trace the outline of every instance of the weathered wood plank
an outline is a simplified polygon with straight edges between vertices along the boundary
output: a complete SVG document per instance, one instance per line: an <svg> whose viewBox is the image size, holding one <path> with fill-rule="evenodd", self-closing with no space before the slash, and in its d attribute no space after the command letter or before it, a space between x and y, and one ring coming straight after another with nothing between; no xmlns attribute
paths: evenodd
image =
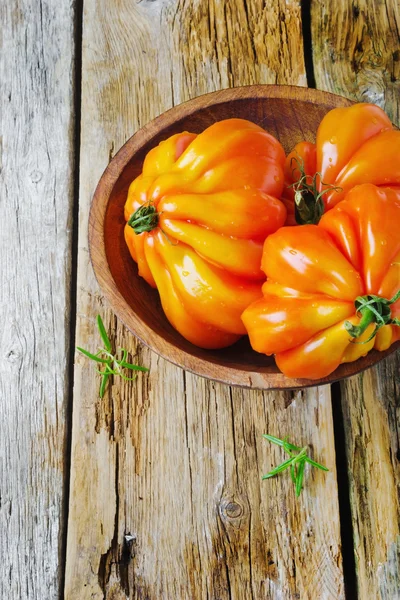
<svg viewBox="0 0 400 600"><path fill-rule="evenodd" d="M400 88L400 6L398 0L336 0L334 11L330 4L321 0L312 0L312 45L316 87L362 101L375 103L385 110L396 124L400 122L400 105L398 100Z"/></svg>
<svg viewBox="0 0 400 600"><path fill-rule="evenodd" d="M135 342L104 305L90 266L86 238L89 203L98 180L109 158L136 129L174 104L204 92L232 85L269 82L305 84L299 2L224 1L220 2L161 1L132 3L125 0L113 2L86 0L84 14L82 123L77 343L93 350L98 342L93 317L100 311L118 346L128 346L139 361L150 367L150 375L141 376L135 384L116 381L102 401L96 400L98 385L93 366L80 356L76 360L73 423L71 486L67 554L66 598L147 598L151 599L236 598L344 598L330 391L327 387L294 394L249 392L219 385L182 372ZM316 457L330 466L330 474L307 472L306 492L296 502L290 481L284 478L262 483L259 477L282 459L281 453L261 438L263 432L292 437L298 444L312 443Z"/></svg>
<svg viewBox="0 0 400 600"><path fill-rule="evenodd" d="M0 300L0 337L2 349L0 367L0 410L2 422L0 444L0 598L28 600L59 597L62 580L62 559L65 541L63 496L65 480L66 420L68 396L67 365L68 361L73 185L73 117L74 2L63 0L20 1L16 3L1 2L2 44L0 63L1 96L0 239L1 271Z"/></svg>
<svg viewBox="0 0 400 600"><path fill-rule="evenodd" d="M397 566L400 560L399 546L400 540L400 505L399 501L400 469L399 460L400 368L398 353L396 358L384 361L379 367L368 370L362 375L352 378L342 386L342 404L344 415L347 453L354 534L355 556L358 575L359 598L370 597L388 600L396 597L400 589L400 572Z"/></svg>
<svg viewBox="0 0 400 600"><path fill-rule="evenodd" d="M399 448L400 385L399 352L375 368L342 384L342 406L344 417L355 549L355 557L360 598L379 598L386 600L397 598L400 590L400 502L399 498L400 480ZM400 6L396 0L380 0L375 2L344 0L336 3L334 12L324 0L314 0L312 4L312 34L315 76L317 87L363 101L375 102L385 110L396 124L400 125L400 52Z"/></svg>

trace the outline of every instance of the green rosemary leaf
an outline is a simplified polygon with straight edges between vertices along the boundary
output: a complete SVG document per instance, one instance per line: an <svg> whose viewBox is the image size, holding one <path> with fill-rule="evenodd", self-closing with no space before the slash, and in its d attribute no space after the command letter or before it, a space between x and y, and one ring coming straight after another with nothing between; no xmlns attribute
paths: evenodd
<svg viewBox="0 0 400 600"><path fill-rule="evenodd" d="M123 374L124 373L119 373L120 376L123 380L128 381L133 381L137 379L137 374L131 377L129 377Z"/></svg>
<svg viewBox="0 0 400 600"><path fill-rule="evenodd" d="M328 472L329 470L328 468L321 464L314 461L307 456L305 458L306 462L315 467L321 470Z"/></svg>
<svg viewBox="0 0 400 600"><path fill-rule="evenodd" d="M268 434L263 434L263 437L271 442L281 446L291 457L276 467L266 475L261 476L263 480L270 478L280 473L290 467L290 474L293 484L294 482L296 496L299 496L303 486L304 472L306 463L324 471L328 471L328 468L313 460L307 456L307 446L301 448L288 442L286 438L282 440Z"/></svg>
<svg viewBox="0 0 400 600"><path fill-rule="evenodd" d="M108 380L111 375L120 376L126 381L132 381L137 378L137 374L130 378L121 372L121 368L125 368L131 371L137 371L148 372L149 368L131 364L127 362L128 351L124 348L119 349L122 353L122 359L118 359L113 353L111 344L100 315L96 317L99 332L105 348L100 348L97 354L93 354L83 348L77 347L77 350L83 354L88 358L98 363L104 364L105 366L104 370L98 369L97 372L102 376L99 393L101 399L104 395L106 386Z"/></svg>
<svg viewBox="0 0 400 600"><path fill-rule="evenodd" d="M93 354L86 350L80 347L77 347L77 350L83 354L90 359L100 363L107 363L109 362L108 359L103 359L98 356Z"/></svg>
<svg viewBox="0 0 400 600"><path fill-rule="evenodd" d="M267 474L262 476L262 480L267 479L273 477L289 467L292 463L294 459L291 458L285 461L280 465L275 468Z"/></svg>
<svg viewBox="0 0 400 600"><path fill-rule="evenodd" d="M293 459L293 464L296 464L303 460L305 456L307 451L307 447L305 447L301 449L300 453L296 455Z"/></svg>
<svg viewBox="0 0 400 600"><path fill-rule="evenodd" d="M122 367L132 370L136 370L146 372L150 371L149 370L149 368L120 361L117 360L116 363Z"/></svg>
<svg viewBox="0 0 400 600"><path fill-rule="evenodd" d="M268 434L263 434L263 437L271 442L283 447L285 443L285 441L275 437Z"/></svg>
<svg viewBox="0 0 400 600"><path fill-rule="evenodd" d="M305 464L306 461L303 458L298 465L297 474L295 484L295 488L296 496L298 497L301 493L304 474Z"/></svg>
<svg viewBox="0 0 400 600"><path fill-rule="evenodd" d="M291 478L294 484L296 484L296 468L294 464L292 462L290 469Z"/></svg>
<svg viewBox="0 0 400 600"><path fill-rule="evenodd" d="M104 344L105 348L108 352L111 352L111 343L107 334L102 320L100 316L101 315L97 315L97 324L101 338Z"/></svg>
<svg viewBox="0 0 400 600"><path fill-rule="evenodd" d="M99 394L100 398L103 398L104 395L107 382L110 375L109 373L103 373L100 387Z"/></svg>
<svg viewBox="0 0 400 600"><path fill-rule="evenodd" d="M298 452L302 450L302 448L295 445L287 441L286 438L282 440L268 434L262 434L264 438L286 449L287 447L287 451L290 450L296 451Z"/></svg>

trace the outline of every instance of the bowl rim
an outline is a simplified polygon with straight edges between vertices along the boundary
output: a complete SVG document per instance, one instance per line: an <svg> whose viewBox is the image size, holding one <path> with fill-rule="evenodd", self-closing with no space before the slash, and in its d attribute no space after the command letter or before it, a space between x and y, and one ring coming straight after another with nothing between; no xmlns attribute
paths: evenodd
<svg viewBox="0 0 400 600"><path fill-rule="evenodd" d="M117 152L106 167L95 189L90 208L88 228L89 254L95 276L102 292L116 315L132 333L146 346L171 363L194 374L234 386L265 390L285 389L290 390L317 386L332 383L350 375L355 375L375 364L396 350L400 345L399 341L383 352L373 350L367 354L368 359L361 358L352 363L342 364L329 376L317 380L289 378L279 371L272 373L261 373L256 370L243 370L227 365L218 364L217 374L213 372L215 367L214 363L190 354L171 343L141 320L119 291L108 264L104 240L104 224L108 203L114 186L134 154L138 151L161 131L173 124L179 109L179 120L187 118L200 109L231 101L251 98L297 100L331 107L338 106L350 106L355 103L348 98L320 90L298 86L274 85L263 84L229 88L205 94L175 106L155 118L134 133Z"/></svg>

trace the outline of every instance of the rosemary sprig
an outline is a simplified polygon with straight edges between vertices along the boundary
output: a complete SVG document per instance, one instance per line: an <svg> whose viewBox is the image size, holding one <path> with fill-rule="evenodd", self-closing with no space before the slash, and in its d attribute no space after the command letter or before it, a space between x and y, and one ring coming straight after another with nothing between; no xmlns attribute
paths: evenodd
<svg viewBox="0 0 400 600"><path fill-rule="evenodd" d="M301 448L290 443L285 439L282 440L273 436L267 434L263 434L263 437L271 442L281 446L289 455L291 457L280 464L267 474L262 476L263 480L268 479L277 475L290 467L290 472L291 478L295 486L295 492L297 497L299 496L303 486L303 482L305 466L306 463L324 471L329 471L328 468L316 462L307 456L307 446Z"/></svg>
<svg viewBox="0 0 400 600"><path fill-rule="evenodd" d="M137 374L131 377L127 377L121 370L123 368L133 371L149 371L148 368L132 364L127 361L128 351L124 348L118 348L118 352L122 352L122 358L118 358L112 351L112 346L100 315L97 315L96 321L99 332L105 348L99 348L98 352L94 354L78 346L77 350L90 359L96 362L104 365L104 369L96 370L101 376L99 394L100 398L103 398L108 380L111 375L116 375L121 376L124 380L129 381L134 380L137 376Z"/></svg>

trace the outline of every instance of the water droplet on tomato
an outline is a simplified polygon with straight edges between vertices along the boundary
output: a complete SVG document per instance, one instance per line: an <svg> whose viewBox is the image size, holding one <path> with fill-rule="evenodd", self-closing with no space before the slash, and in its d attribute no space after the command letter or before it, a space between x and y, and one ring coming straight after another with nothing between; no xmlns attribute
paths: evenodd
<svg viewBox="0 0 400 600"><path fill-rule="evenodd" d="M292 249L288 251L290 252L289 253L292 255L297 255L297 251L293 249Z"/></svg>
<svg viewBox="0 0 400 600"><path fill-rule="evenodd" d="M182 271L182 276L186 277L190 275L189 271Z"/></svg>
<svg viewBox="0 0 400 600"><path fill-rule="evenodd" d="M329 158L329 162L331 163L332 162L332 158L330 156Z"/></svg>
<svg viewBox="0 0 400 600"><path fill-rule="evenodd" d="M278 176L274 176L274 180L277 182L281 181L280 180L280 177Z"/></svg>
<svg viewBox="0 0 400 600"><path fill-rule="evenodd" d="M334 136L330 139L330 143L332 144L336 144L337 142L337 138L338 137Z"/></svg>

